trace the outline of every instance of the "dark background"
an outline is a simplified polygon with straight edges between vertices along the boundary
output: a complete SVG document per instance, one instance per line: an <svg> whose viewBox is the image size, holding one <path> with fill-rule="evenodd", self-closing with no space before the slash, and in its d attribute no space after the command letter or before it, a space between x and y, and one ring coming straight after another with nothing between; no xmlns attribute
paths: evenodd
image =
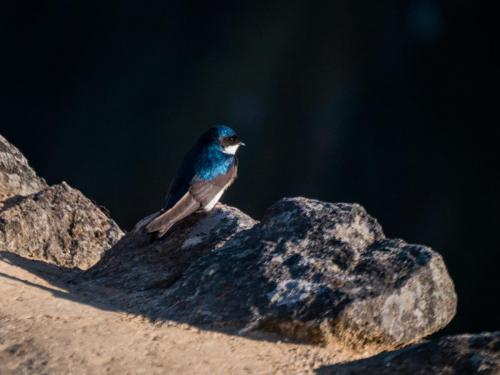
<svg viewBox="0 0 500 375"><path fill-rule="evenodd" d="M493 2L415 0L411 1L267 1L265 6L245 5L241 2L143 1L85 1L51 0L2 3L0 14L1 69L0 132L24 152L36 170L52 184L65 180L108 208L119 224L126 228L161 205L168 183L186 150L200 133L213 124L224 123L233 126L249 146L240 152L240 177L223 199L259 219L268 206L281 197L299 195L330 201L359 202L382 223L387 235L430 245L444 256L459 295L459 314L445 332L466 332L499 329L498 296L499 187L495 180L498 168L498 62L493 54L499 44L496 32L499 14Z"/></svg>

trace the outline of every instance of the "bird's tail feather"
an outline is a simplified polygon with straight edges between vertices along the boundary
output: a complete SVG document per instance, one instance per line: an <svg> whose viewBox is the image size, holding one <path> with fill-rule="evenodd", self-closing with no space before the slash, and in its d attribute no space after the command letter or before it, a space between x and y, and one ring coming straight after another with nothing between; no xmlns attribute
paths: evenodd
<svg viewBox="0 0 500 375"><path fill-rule="evenodd" d="M158 238L162 237L173 225L189 215L199 209L200 203L188 192L171 208L159 215L146 225L146 230L150 233L156 232Z"/></svg>

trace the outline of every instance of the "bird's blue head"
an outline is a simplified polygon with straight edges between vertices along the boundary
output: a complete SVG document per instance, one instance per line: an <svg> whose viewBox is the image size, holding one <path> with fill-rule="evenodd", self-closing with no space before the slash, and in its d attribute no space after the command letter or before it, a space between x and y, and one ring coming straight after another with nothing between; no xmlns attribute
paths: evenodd
<svg viewBox="0 0 500 375"><path fill-rule="evenodd" d="M226 137L236 136L236 132L231 128L227 126L223 125L217 125L211 128L216 132L216 134L219 138Z"/></svg>
<svg viewBox="0 0 500 375"><path fill-rule="evenodd" d="M236 133L233 129L227 126L223 125L218 125L213 127L208 130L201 136L200 140L203 144L207 144L218 149L224 153L230 155L234 155L240 146L246 145L242 142L241 142Z"/></svg>

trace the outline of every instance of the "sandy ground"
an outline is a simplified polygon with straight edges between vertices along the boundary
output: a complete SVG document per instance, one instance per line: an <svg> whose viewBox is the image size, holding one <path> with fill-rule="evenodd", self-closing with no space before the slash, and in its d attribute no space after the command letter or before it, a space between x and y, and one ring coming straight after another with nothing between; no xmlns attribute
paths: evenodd
<svg viewBox="0 0 500 375"><path fill-rule="evenodd" d="M88 304L89 295L79 297L46 281L54 274L43 278L36 276L46 271L32 269L38 265L28 261L21 266L11 263L8 258L0 257L0 375L23 374L185 374L312 374L315 368L349 359L349 355L333 348L321 348L275 341L270 337L247 338L202 330L175 322L151 323L142 317L114 311L112 306Z"/></svg>

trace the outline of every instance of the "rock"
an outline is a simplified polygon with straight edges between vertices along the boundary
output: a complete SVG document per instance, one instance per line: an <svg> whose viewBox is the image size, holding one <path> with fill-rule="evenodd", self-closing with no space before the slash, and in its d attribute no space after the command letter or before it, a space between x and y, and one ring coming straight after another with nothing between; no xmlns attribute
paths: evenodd
<svg viewBox="0 0 500 375"><path fill-rule="evenodd" d="M158 316L187 321L192 324L228 325L246 330L257 329L275 332L310 343L331 344L365 352L377 352L409 344L445 326L455 314L456 298L453 285L441 257L427 247L408 244L401 240L386 239L379 224L360 205L327 203L303 198L281 199L269 209L261 223L233 237L221 249L199 259L188 268L185 273L166 293L162 303L156 303Z"/></svg>
<svg viewBox="0 0 500 375"><path fill-rule="evenodd" d="M169 234L158 240L152 240L151 235L144 232L143 227L153 215L142 220L135 226L134 230L123 237L114 248L106 253L102 260L86 273L85 279L96 281L105 286L119 288L127 292L155 289L161 291L173 284L196 259L220 248L234 235L255 225L256 221L235 208L219 204L208 214L200 214L194 215L174 226Z"/></svg>
<svg viewBox="0 0 500 375"><path fill-rule="evenodd" d="M142 226L151 218L145 218L126 236L106 214L78 191L64 183L47 188L44 181L38 178L19 151L1 138L1 192L6 196L16 195L4 201L0 211L0 250L70 268L91 269L78 275L75 288L117 308L158 320L167 320L242 333L257 330L272 332L307 343L336 345L358 353L376 353L410 344L444 327L456 313L456 297L453 284L440 255L425 246L412 245L398 239L386 239L379 223L357 204L329 203L303 198L282 199L268 209L260 224L235 208L219 205L211 213L193 215L174 227L167 236L155 242Z"/></svg>
<svg viewBox="0 0 500 375"><path fill-rule="evenodd" d="M0 135L0 202L10 197L17 195L26 195L34 193L46 188L47 184L42 178L38 177L34 170L29 166L28 162L21 152L14 146L7 141L4 137Z"/></svg>
<svg viewBox="0 0 500 375"><path fill-rule="evenodd" d="M123 233L113 220L81 193L64 183L47 188L37 193L23 197L12 197L5 201L3 206L0 210L0 250L14 253L21 256L45 261L66 267L75 267L86 269L93 265L101 258L102 254L119 240Z"/></svg>
<svg viewBox="0 0 500 375"><path fill-rule="evenodd" d="M224 212L231 209L235 217L229 226L207 236L194 235L210 216L200 221L190 230L192 223L186 222L159 242L149 243L140 230L127 236L88 273L90 279L131 292L148 287L149 295L142 294L141 302L135 311L158 320L168 319L195 325L247 331L260 330L273 332L308 343L338 345L357 352L376 353L409 344L444 327L455 315L456 299L453 285L440 255L425 246L407 244L403 240L386 239L379 224L358 204L336 204L301 198L281 199L269 209L261 222L256 224L237 210L226 207L218 208ZM209 224L215 231L221 224Z"/></svg>
<svg viewBox="0 0 500 375"><path fill-rule="evenodd" d="M384 353L371 358L340 365L327 366L319 369L317 373L321 375L333 374L338 375L379 375L406 374L410 375L445 374L458 374L462 375L473 374L500 374L500 331L496 332L476 334L471 335L467 334L454 336L448 336L414 345L394 352Z"/></svg>

